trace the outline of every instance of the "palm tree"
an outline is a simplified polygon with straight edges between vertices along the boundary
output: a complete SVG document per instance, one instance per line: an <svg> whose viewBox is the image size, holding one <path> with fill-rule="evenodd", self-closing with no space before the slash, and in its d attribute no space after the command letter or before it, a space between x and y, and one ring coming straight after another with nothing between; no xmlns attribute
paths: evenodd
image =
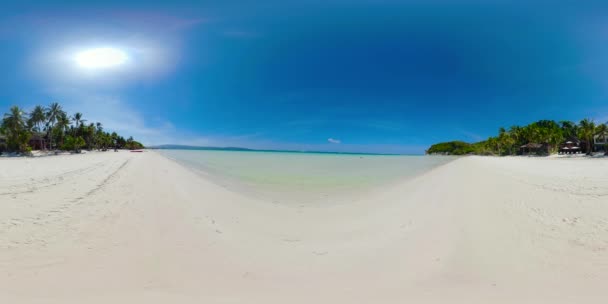
<svg viewBox="0 0 608 304"><path fill-rule="evenodd" d="M592 144L593 138L596 132L596 128L595 124L592 120L586 119L582 119L579 124L578 133L579 137L585 140L586 142L587 150L587 154L590 155L592 154Z"/></svg>
<svg viewBox="0 0 608 304"><path fill-rule="evenodd" d="M75 124L76 127L79 127L82 123L82 113L78 112L76 112L73 116L73 120Z"/></svg>
<svg viewBox="0 0 608 304"><path fill-rule="evenodd" d="M603 142L606 142L606 138L608 137L608 125L604 123L605 124L599 124L596 128L596 133L595 133L598 137L598 139L602 139ZM605 146L604 148L606 156L607 154L608 156L608 147Z"/></svg>
<svg viewBox="0 0 608 304"><path fill-rule="evenodd" d="M12 107L9 112L0 120L0 133L8 138L5 145L4 140L0 150L8 148L14 150L29 151L28 143L33 132L46 132L45 136L40 138L40 145L42 149L53 149L74 147L78 150L85 145L88 149L101 148L105 149L111 146L117 149L127 147L142 147L142 145L131 137L127 140L115 132L110 133L104 132L101 122L86 124L82 113L78 112L69 117L59 104L55 102L50 104L47 109L37 105L29 115L25 114L19 107ZM74 124L71 124L72 119Z"/></svg>
<svg viewBox="0 0 608 304"><path fill-rule="evenodd" d="M18 106L14 106L10 108L10 112L5 114L2 123L4 129L9 133L16 133L22 130L26 130L26 123L24 119L24 112Z"/></svg>
<svg viewBox="0 0 608 304"><path fill-rule="evenodd" d="M103 132L103 128L101 123L100 122L96 122L95 124L96 128L95 134L94 136L95 148L100 149L101 149L101 145L103 144L103 137L102 139Z"/></svg>
<svg viewBox="0 0 608 304"><path fill-rule="evenodd" d="M68 132L71 122L72 122L70 117L65 113L61 113L57 120L57 125L56 125L58 129L63 130L63 132Z"/></svg>
<svg viewBox="0 0 608 304"><path fill-rule="evenodd" d="M547 143L549 146L549 152L554 152L558 150L559 144L563 141L564 137L564 133L560 126L556 122L547 120L540 122L544 131L544 143Z"/></svg>
<svg viewBox="0 0 608 304"><path fill-rule="evenodd" d="M60 105L56 102L54 102L46 109L47 127L47 135L49 138L50 147L52 150L53 142L53 131L56 123L59 117L63 114L65 115L65 113Z"/></svg>
<svg viewBox="0 0 608 304"><path fill-rule="evenodd" d="M61 145L63 145L64 135L66 134L69 129L70 125L70 120L66 113L65 112L61 112L59 116L57 117L57 121L55 127L55 131L60 139Z"/></svg>
<svg viewBox="0 0 608 304"><path fill-rule="evenodd" d="M43 125L46 121L46 117L45 112L43 107L39 105L37 105L30 114L29 120L29 124L32 126L34 131L38 132L42 132L43 130ZM45 150L45 147L44 140L42 136L40 136L40 147Z"/></svg>
<svg viewBox="0 0 608 304"><path fill-rule="evenodd" d="M73 119L75 126L77 132L82 132L82 130L81 130L84 124L85 121L86 123L86 120L82 119L83 115L82 113L78 112L74 114Z"/></svg>
<svg viewBox="0 0 608 304"><path fill-rule="evenodd" d="M560 121L562 132L563 132L563 136L567 139L573 139L578 138L578 127L575 122L567 121Z"/></svg>
<svg viewBox="0 0 608 304"><path fill-rule="evenodd" d="M513 134L519 130L515 127L511 127L509 131L505 130L502 126L499 130L498 142L499 146L499 156L501 152L505 147L508 151L508 155L512 155L513 151L513 147L517 142L516 137L517 136Z"/></svg>
<svg viewBox="0 0 608 304"><path fill-rule="evenodd" d="M511 137L512 145L513 147L514 145L516 149L523 144L525 144L525 140L523 128L519 126L514 125L509 128L509 136Z"/></svg>
<svg viewBox="0 0 608 304"><path fill-rule="evenodd" d="M2 123L2 129L6 132L8 141L9 148L17 149L23 152L28 148L27 144L29 140L30 135L28 131L27 124L24 118L25 114L22 109L17 106L12 106L10 112L5 114Z"/></svg>
<svg viewBox="0 0 608 304"><path fill-rule="evenodd" d="M506 144L505 140L507 135L504 127L500 127L499 130L499 134L497 140L497 144L498 154L500 157L501 153L501 146L503 146Z"/></svg>
<svg viewBox="0 0 608 304"><path fill-rule="evenodd" d="M554 129L550 129L549 135L549 139L550 147L552 152L556 152L559 148L560 143L563 142L564 138L563 132L558 128L552 128Z"/></svg>
<svg viewBox="0 0 608 304"><path fill-rule="evenodd" d="M91 150L93 148L94 142L94 138L96 129L94 123L91 123L87 126L82 126L81 129L81 134L84 139L86 143L87 149Z"/></svg>
<svg viewBox="0 0 608 304"><path fill-rule="evenodd" d="M118 135L116 132L112 132L110 136L111 142L112 145L115 151L116 151L118 147L117 148L118 140L119 136Z"/></svg>
<svg viewBox="0 0 608 304"><path fill-rule="evenodd" d="M487 145L487 149L489 150L491 154L497 154L500 152L498 152L500 145L498 142L498 138L496 137L489 137L487 141L486 140Z"/></svg>

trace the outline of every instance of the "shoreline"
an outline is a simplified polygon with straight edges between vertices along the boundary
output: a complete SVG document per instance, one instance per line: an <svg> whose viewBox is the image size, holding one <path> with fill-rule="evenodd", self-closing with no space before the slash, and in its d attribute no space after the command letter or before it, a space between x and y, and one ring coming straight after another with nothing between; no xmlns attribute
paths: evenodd
<svg viewBox="0 0 608 304"><path fill-rule="evenodd" d="M145 301L150 303L250 302L277 303L343 302L356 303L399 303L410 301L421 303L489 303L538 302L571 303L575 300L601 304L605 299L603 284L608 278L608 206L604 203L608 196L607 161L548 158L544 162L531 158L463 157L350 204L308 205L276 204L222 188L158 153L121 153L85 153L77 163L72 158L58 157L50 161L37 158L14 158L4 164L0 180L0 247L0 300L9 303L128 303Z"/></svg>
<svg viewBox="0 0 608 304"><path fill-rule="evenodd" d="M348 175L364 176L369 174L369 160L373 159L376 166L387 167L382 161L401 167L405 165L401 162L412 157L421 158L425 155L411 156L401 156L401 161L392 154L388 159L383 155L369 155L371 158L364 158L357 155L330 155L332 163L342 165L335 165L330 168L325 168L327 159L319 160L327 156L312 153L303 158L299 155L292 162L309 162L307 166L301 167L297 170L287 168L277 171L270 170L262 166L257 168L263 170L254 174L262 176L266 174L288 181L272 184L252 181L246 178L251 176L251 171L244 175L239 175L240 171L252 169L248 163L263 162L267 165L277 165L267 163L266 157L247 158L242 156L238 158L244 158L236 163L237 158L230 158L218 160L211 154L195 152L197 159L193 160L182 155L152 151L199 175L206 180L230 191L239 193L245 196L275 203L309 204L340 204L349 203L371 197L375 194L396 186L426 173L430 170L454 160L456 157L440 162L427 164L430 167L418 168L411 168L412 172L393 175L369 177L367 181L358 181L353 184L346 182L338 186L332 184L347 176L333 176L318 183L328 183L325 187L308 186L305 184L316 176L320 178L326 174L331 175L336 171L341 171L353 166L361 166L356 170L350 170ZM349 159L346 167L342 157ZM232 170L240 167L234 172L223 172L228 169ZM208 153L216 153L223 154L223 151L212 151ZM311 166L314 170L314 174L308 171ZM290 155L282 157L291 158L296 156ZM209 158L203 162L198 159ZM228 163L231 168L224 168ZM189 153L193 151L179 151ZM295 187L298 183L303 185ZM290 165L283 163L279 163L283 165ZM295 175L298 179L294 180Z"/></svg>

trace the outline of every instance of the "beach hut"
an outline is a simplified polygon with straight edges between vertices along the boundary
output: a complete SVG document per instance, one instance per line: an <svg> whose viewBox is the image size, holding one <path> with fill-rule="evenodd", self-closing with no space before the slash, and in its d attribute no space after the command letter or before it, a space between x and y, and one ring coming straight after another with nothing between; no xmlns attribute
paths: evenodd
<svg viewBox="0 0 608 304"><path fill-rule="evenodd" d="M580 145L581 143L578 139L572 138L570 139L569 139L565 142L561 144L560 144L559 148L558 153L563 154L567 154L580 153L581 149Z"/></svg>
<svg viewBox="0 0 608 304"><path fill-rule="evenodd" d="M33 150L42 150L44 149L44 145L45 139L44 133L34 132L31 136L29 140L28 144L32 149Z"/></svg>
<svg viewBox="0 0 608 304"><path fill-rule="evenodd" d="M539 155L544 154L548 154L547 147L548 146L544 144L534 143L529 143L524 145L520 146L520 153L523 155L527 155L534 154Z"/></svg>

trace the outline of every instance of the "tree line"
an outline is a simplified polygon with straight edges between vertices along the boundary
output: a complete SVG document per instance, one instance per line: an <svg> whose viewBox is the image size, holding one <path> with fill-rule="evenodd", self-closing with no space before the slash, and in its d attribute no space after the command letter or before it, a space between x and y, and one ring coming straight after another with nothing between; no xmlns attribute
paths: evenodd
<svg viewBox="0 0 608 304"><path fill-rule="evenodd" d="M100 122L86 124L87 120L83 119L83 114L78 112L71 116L66 113L59 103L51 103L48 107L36 106L28 113L17 106L13 106L4 116L0 125L0 152L5 151L27 153L31 152L33 147L43 150L59 150L79 152L83 149L91 150L98 149L104 151L108 149L140 149L144 146L130 137L126 139L115 132L106 132Z"/></svg>
<svg viewBox="0 0 608 304"><path fill-rule="evenodd" d="M445 142L432 145L426 152L429 154L439 154L462 155L468 154L487 155L513 155L518 154L520 146L530 144L537 144L542 145L543 149L538 153L555 153L565 141L573 141L580 142L585 150L589 155L593 150L594 137L597 136L605 141L608 136L608 128L607 124L597 124L592 120L588 119L584 119L577 123L570 121L565 121L541 120L525 126L511 126L508 130L503 127L499 128L498 135L476 143L468 143L460 141ZM608 147L604 147L604 151L608 151Z"/></svg>

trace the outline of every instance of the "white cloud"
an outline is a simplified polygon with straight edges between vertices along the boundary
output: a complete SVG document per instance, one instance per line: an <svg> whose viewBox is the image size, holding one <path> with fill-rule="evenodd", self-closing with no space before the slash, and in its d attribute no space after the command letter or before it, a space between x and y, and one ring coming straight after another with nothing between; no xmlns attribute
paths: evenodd
<svg viewBox="0 0 608 304"><path fill-rule="evenodd" d="M329 143L336 144L340 144L341 142L341 140L332 138L328 138L327 140Z"/></svg>

